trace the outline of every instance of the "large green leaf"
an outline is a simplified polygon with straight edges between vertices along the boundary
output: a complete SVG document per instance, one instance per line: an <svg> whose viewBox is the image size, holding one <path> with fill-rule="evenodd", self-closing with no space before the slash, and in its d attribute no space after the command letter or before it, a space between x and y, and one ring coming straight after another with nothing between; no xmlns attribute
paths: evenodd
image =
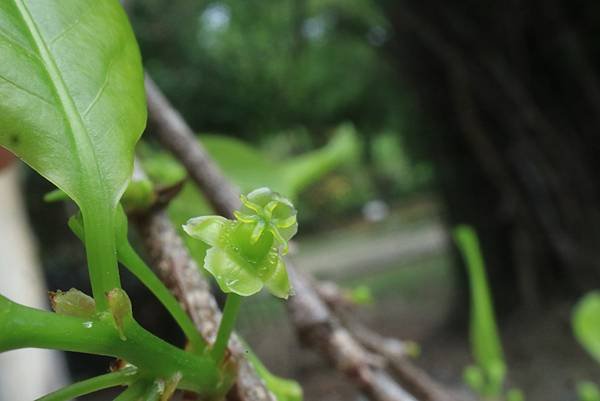
<svg viewBox="0 0 600 401"><path fill-rule="evenodd" d="M126 16L117 0L1 0L0 5L0 144L8 148L45 177L62 189L82 207L92 208L99 202L109 203L114 206L125 188L131 172L134 146L144 128L146 117L142 67L138 48Z"/></svg>
<svg viewBox="0 0 600 401"><path fill-rule="evenodd" d="M139 51L125 13L117 0L0 0L0 145L5 146L70 196L80 206L86 228L85 243L92 288L97 308L105 311L108 307L105 294L120 285L117 266L113 227L115 207L128 182L133 166L134 146L143 130L146 118L143 72Z"/></svg>

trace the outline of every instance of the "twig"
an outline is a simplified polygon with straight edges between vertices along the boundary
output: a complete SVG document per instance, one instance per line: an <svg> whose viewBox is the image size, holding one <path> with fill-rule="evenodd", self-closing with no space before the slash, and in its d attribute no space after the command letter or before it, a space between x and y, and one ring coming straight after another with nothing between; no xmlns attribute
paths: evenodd
<svg viewBox="0 0 600 401"><path fill-rule="evenodd" d="M382 336L367 327L354 317L354 310L356 306L334 282L321 282L316 287L320 296L341 319L347 328L362 345L370 351L380 356L386 360L394 371L395 375L403 386L420 400L425 401L456 401L455 396L449 391L433 380L428 374L418 367L409 359L410 347L407 343L397 339Z"/></svg>
<svg viewBox="0 0 600 401"><path fill-rule="evenodd" d="M226 179L203 147L197 140L193 132L179 113L175 110L150 77L146 74L145 83L149 115L149 125L152 132L166 149L173 153L186 168L191 178L207 196L207 200L218 214L228 217L233 217L232 212L240 207L238 196L239 191Z"/></svg>
<svg viewBox="0 0 600 401"><path fill-rule="evenodd" d="M403 400L410 401L415 399L397 384L385 371L384 360L381 356L369 352L341 325L339 321L330 311L318 295L312 282L307 276L297 271L288 264L288 268L296 295L287 302L291 318L297 329L301 342L314 348L327 358L336 368L356 383L358 387L374 400Z"/></svg>

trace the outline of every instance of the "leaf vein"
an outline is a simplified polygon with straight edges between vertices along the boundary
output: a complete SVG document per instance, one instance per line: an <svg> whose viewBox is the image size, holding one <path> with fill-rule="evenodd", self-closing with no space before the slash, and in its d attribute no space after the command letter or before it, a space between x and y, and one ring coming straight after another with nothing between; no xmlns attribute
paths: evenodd
<svg viewBox="0 0 600 401"><path fill-rule="evenodd" d="M81 21L95 8L92 6L88 6L84 11L80 13L80 14L74 22L65 28L51 39L47 42L50 47L67 35L66 34L72 30L81 23ZM100 3L97 1L92 3L92 5Z"/></svg>
<svg viewBox="0 0 600 401"><path fill-rule="evenodd" d="M35 97L53 107L56 105L51 102L51 101L36 93L5 77L1 75L0 76L0 80L1 80L10 84L16 88L30 95L31 96Z"/></svg>
<svg viewBox="0 0 600 401"><path fill-rule="evenodd" d="M2 30L0 30L0 37L4 38L4 39L8 44L13 45L17 47L26 54L38 60L41 60L38 54L37 54L17 40Z"/></svg>
<svg viewBox="0 0 600 401"><path fill-rule="evenodd" d="M115 61L115 58L112 58L109 64L105 75L104 80L90 104L86 108L82 115L85 118L101 97L101 96L108 85L110 81L110 77L111 71Z"/></svg>
<svg viewBox="0 0 600 401"><path fill-rule="evenodd" d="M90 185L105 186L105 180L93 145L92 138L88 129L85 124L81 115L67 86L61 71L58 67L47 42L43 37L36 22L30 12L24 0L12 0L19 10L22 20L29 31L40 55L43 65L51 80L53 88L60 101L59 104L69 126L70 130L69 139L71 143L78 151L77 157L79 166L82 170L83 174L88 176L91 181L85 182L86 185Z"/></svg>

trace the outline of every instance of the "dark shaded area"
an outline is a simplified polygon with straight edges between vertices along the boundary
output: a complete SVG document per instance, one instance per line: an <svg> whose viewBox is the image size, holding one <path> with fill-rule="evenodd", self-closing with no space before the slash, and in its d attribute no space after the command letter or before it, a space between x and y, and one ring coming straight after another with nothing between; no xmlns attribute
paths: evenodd
<svg viewBox="0 0 600 401"><path fill-rule="evenodd" d="M597 74L598 67L599 5L592 1L469 1L447 2L406 1L380 1L396 33L388 47L397 67L398 73L417 97L421 117L429 128L407 132L411 145L435 162L438 181L447 204L450 223L467 222L476 226L481 236L496 297L503 310L519 305L535 308L551 299L597 287L600 275L598 248L600 233L599 189L597 183L600 116L600 87Z"/></svg>

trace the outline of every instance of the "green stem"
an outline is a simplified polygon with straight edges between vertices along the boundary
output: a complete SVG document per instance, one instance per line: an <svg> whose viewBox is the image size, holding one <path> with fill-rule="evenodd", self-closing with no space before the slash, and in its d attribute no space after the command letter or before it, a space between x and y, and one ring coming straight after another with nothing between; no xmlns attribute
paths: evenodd
<svg viewBox="0 0 600 401"><path fill-rule="evenodd" d="M119 395L114 401L137 401L143 396L148 384L147 382L143 381L139 381L132 384Z"/></svg>
<svg viewBox="0 0 600 401"><path fill-rule="evenodd" d="M209 395L217 389L221 378L215 362L210 357L186 352L158 338L144 329L132 319L127 320L123 327L126 340L121 340L115 327L113 317L107 313L99 314L93 320L69 316L38 310L14 303L0 295L0 327L9 327L10 330L0 330L0 352L22 348L45 348L117 357L125 360L136 366L146 374L156 377L168 378L180 372L182 378L177 387Z"/></svg>
<svg viewBox="0 0 600 401"><path fill-rule="evenodd" d="M139 256L128 242L120 242L117 250L119 259L123 265L141 281L156 297L167 310L179 325L189 341L194 351L201 352L206 348L206 342L199 332L194 324L175 298L169 291L162 282Z"/></svg>
<svg viewBox="0 0 600 401"><path fill-rule="evenodd" d="M36 401L69 401L83 395L89 394L103 389L132 383L137 377L137 368L133 367L126 367L124 369L114 372L95 377L75 383L37 399Z"/></svg>
<svg viewBox="0 0 600 401"><path fill-rule="evenodd" d="M120 281L117 263L114 230L114 211L111 207L101 204L97 204L95 208L91 208L81 209L85 231L84 240L93 295L96 303L96 307L98 311L104 311L108 310L108 305L106 297L107 293L114 288L120 288Z"/></svg>
<svg viewBox="0 0 600 401"><path fill-rule="evenodd" d="M225 350L228 344L229 339L234 326L241 302L242 297L234 293L228 293L216 340L212 349L211 354L216 363L220 363L224 356Z"/></svg>
<svg viewBox="0 0 600 401"><path fill-rule="evenodd" d="M157 298L177 322L188 339L194 351L201 352L206 349L207 344L196 328L194 324L182 308L178 302L163 283L140 257L130 244L127 235L127 216L119 204L115 220L115 239L118 257L119 261L143 283ZM84 225L81 220L81 216L75 215L69 219L69 226L74 233L81 239L85 241Z"/></svg>

